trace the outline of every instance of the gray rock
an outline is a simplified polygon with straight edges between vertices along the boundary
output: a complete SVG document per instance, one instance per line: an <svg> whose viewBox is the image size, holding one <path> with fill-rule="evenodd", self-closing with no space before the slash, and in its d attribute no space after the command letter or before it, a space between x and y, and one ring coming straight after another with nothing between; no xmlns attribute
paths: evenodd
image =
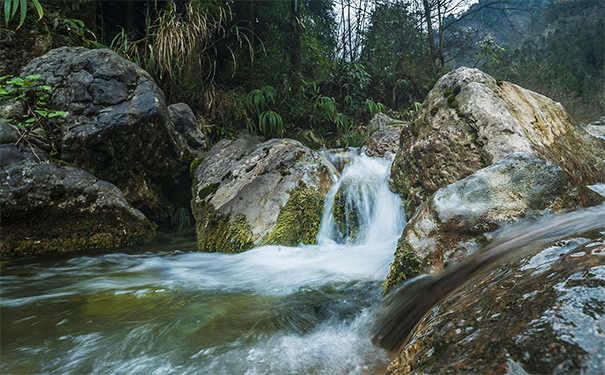
<svg viewBox="0 0 605 375"><path fill-rule="evenodd" d="M0 144L15 143L19 140L20 136L17 128L5 122L0 120Z"/></svg>
<svg viewBox="0 0 605 375"><path fill-rule="evenodd" d="M530 221L545 216L603 203L604 199L601 195L576 182L572 176L558 166L528 154L516 153L459 181L439 190L423 205L409 221L398 243L394 261L391 266L391 271L387 279L387 290L391 289L398 283L420 273L434 273L465 258L490 241L497 230L507 224L523 221Z"/></svg>
<svg viewBox="0 0 605 375"><path fill-rule="evenodd" d="M21 121L24 113L25 112L25 108L23 103L19 101L14 99L3 101L0 105L0 120L5 119L10 119L18 121Z"/></svg>
<svg viewBox="0 0 605 375"><path fill-rule="evenodd" d="M169 221L171 214L171 204L166 197L173 188L173 181L178 180L188 165L178 140L178 135L170 119L163 94L149 75L135 64L127 61L108 49L89 50L75 47L62 47L31 61L22 71L22 76L40 74L38 81L52 87L52 99L48 104L50 108L66 111L67 115L54 117L51 122L61 130L62 144L57 157L83 169L102 179L112 182L123 191L128 201L135 207L143 211L150 219L159 223Z"/></svg>
<svg viewBox="0 0 605 375"><path fill-rule="evenodd" d="M273 139L260 144L252 138L240 138L234 141L222 140L210 150L196 171L193 191L192 210L195 216L199 249L205 251L239 252L260 244L276 243L285 244L310 243L314 242L323 210L323 200L332 183L332 176L326 161L317 153L304 146L298 141L287 139Z"/></svg>
<svg viewBox="0 0 605 375"><path fill-rule="evenodd" d="M80 169L58 163L36 148L21 149L13 144L0 145L0 178L2 182L0 188L1 222L2 242L0 246L0 252L3 256L52 251L60 251L74 249L117 246L147 241L154 236L155 231L143 214L130 206L119 189L108 182L99 179Z"/></svg>
<svg viewBox="0 0 605 375"><path fill-rule="evenodd" d="M490 76L476 69L460 68L441 78L430 92L416 118L403 132L401 146L394 160L391 176L391 188L403 198L411 213L433 193L440 188L459 180L515 152L523 152L535 155L559 165L581 183L592 184L605 181L605 142L590 135L570 118L561 105L543 96L507 82L497 81Z"/></svg>
<svg viewBox="0 0 605 375"><path fill-rule="evenodd" d="M382 113L377 113L367 126L368 137L368 141L365 147L365 152L367 156L374 157L385 157L392 159L399 148L400 144L400 137L403 128L410 125L402 121L394 120Z"/></svg>
<svg viewBox="0 0 605 375"><path fill-rule="evenodd" d="M204 134L198 126L194 113L188 105L184 103L178 103L168 106L169 115L177 131L182 137L184 141L183 148L188 148L195 158L199 158L203 156L207 147L207 140Z"/></svg>

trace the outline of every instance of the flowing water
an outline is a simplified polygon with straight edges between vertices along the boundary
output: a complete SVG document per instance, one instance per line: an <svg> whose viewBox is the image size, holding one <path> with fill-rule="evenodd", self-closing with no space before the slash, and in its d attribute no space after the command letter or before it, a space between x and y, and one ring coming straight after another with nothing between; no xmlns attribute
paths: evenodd
<svg viewBox="0 0 605 375"><path fill-rule="evenodd" d="M301 374L371 374L383 371L388 361L386 352L372 345L368 330L372 323L372 312L380 301L381 284L384 280L405 221L401 214L401 202L387 187L389 161L358 156L343 170L341 179L329 194L317 245L303 245L296 247L265 246L239 254L201 253L196 251L194 238L166 238L158 243L111 250L68 253L5 260L2 265L1 288L1 374ZM334 195L343 180L345 189L355 196L361 229L354 240L344 241L334 227L331 210Z"/></svg>

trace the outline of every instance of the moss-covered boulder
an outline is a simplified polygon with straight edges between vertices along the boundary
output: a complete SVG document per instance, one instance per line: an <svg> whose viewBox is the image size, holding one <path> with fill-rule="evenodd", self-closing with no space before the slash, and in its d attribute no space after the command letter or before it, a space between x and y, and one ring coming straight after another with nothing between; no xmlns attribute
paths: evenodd
<svg viewBox="0 0 605 375"><path fill-rule="evenodd" d="M65 116L56 116L50 120L53 127L45 132L53 135L58 158L83 169L101 179L111 182L123 191L125 197L134 207L140 210L151 220L161 225L170 222L174 205L188 205L190 188L189 181L183 182L187 178L191 154L184 152L166 106L164 95L149 74L135 64L124 59L109 49L90 50L78 47L64 47L52 50L46 54L31 61L21 72L21 76L40 75L36 82L49 86L52 92L47 104L50 108L67 112ZM183 193L182 182L187 185Z"/></svg>
<svg viewBox="0 0 605 375"><path fill-rule="evenodd" d="M462 67L440 78L427 97L414 121L402 130L400 148L394 160L391 175L391 189L402 197L411 214L437 190L463 178L515 152L523 152L535 155L559 165L580 183L591 184L605 181L605 142L589 134L572 120L561 105L541 95L504 81L497 80L479 70Z"/></svg>
<svg viewBox="0 0 605 375"><path fill-rule="evenodd" d="M194 215L199 249L203 251L242 252L258 245L272 244L295 245L299 243L314 243L322 215L324 198L332 184L333 176L326 161L317 153L304 146L300 142L289 139L273 139L261 144L257 139L244 137L233 141L223 140L212 148L196 168L193 188L192 209Z"/></svg>
<svg viewBox="0 0 605 375"><path fill-rule="evenodd" d="M13 144L2 144L0 148L0 176L1 234L0 255L7 256L52 251L59 251L85 248L110 247L147 241L155 235L153 227L141 212L130 206L119 189L108 182L99 179L80 169L56 162L38 149L29 147L21 149Z"/></svg>
<svg viewBox="0 0 605 375"><path fill-rule="evenodd" d="M542 217L602 203L604 199L601 195L576 182L574 178L561 167L528 154L515 153L488 167L478 171L468 177L439 190L426 202L420 208L408 223L398 243L391 269L386 285L388 291L401 281L422 273L434 273L472 254L492 239L496 231L506 225L524 220L528 222Z"/></svg>
<svg viewBox="0 0 605 375"><path fill-rule="evenodd" d="M367 126L368 138L365 148L365 155L372 157L382 157L393 158L400 146L400 136L403 128L410 125L402 121L392 119L382 113L377 113Z"/></svg>
<svg viewBox="0 0 605 375"><path fill-rule="evenodd" d="M605 237L595 238L581 236L564 239L542 247L515 252L504 262L498 262L483 270L431 309L423 318L407 343L387 368L387 375L455 373L460 374L605 374L605 319ZM431 300L432 291L425 291L424 298Z"/></svg>

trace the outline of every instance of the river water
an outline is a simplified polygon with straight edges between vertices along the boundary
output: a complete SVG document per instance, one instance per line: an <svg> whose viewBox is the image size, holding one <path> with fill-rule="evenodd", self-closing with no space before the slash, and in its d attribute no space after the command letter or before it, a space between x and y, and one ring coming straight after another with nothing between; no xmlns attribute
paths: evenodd
<svg viewBox="0 0 605 375"><path fill-rule="evenodd" d="M201 253L197 251L194 237L165 237L156 243L110 250L64 253L3 260L1 272L1 374L368 374L384 372L388 359L386 352L372 345L368 330L373 322L373 312L380 301L381 284L386 278L398 238L405 224L399 198L390 192L387 185L389 161L358 156L347 166L329 194L317 245L301 245L297 247L265 246L239 254ZM359 220L363 225L355 240L340 238L330 214L334 193L344 180L350 196L357 197Z"/></svg>

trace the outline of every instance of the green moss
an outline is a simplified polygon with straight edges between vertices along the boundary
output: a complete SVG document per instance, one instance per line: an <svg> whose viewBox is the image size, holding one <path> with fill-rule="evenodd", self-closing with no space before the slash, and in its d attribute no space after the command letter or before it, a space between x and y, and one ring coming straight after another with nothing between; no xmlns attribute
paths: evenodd
<svg viewBox="0 0 605 375"><path fill-rule="evenodd" d="M195 178L195 174L198 168L202 162L203 162L204 158L200 158L193 160L190 165L190 175L193 180Z"/></svg>
<svg viewBox="0 0 605 375"><path fill-rule="evenodd" d="M446 88L443 92L443 96L447 98L448 97L451 95L451 90L450 88Z"/></svg>
<svg viewBox="0 0 605 375"><path fill-rule="evenodd" d="M496 83L498 86L502 86L503 82L503 79L502 78L498 78L497 80L496 78Z"/></svg>
<svg viewBox="0 0 605 375"><path fill-rule="evenodd" d="M406 248L402 243L401 238L398 244L393 263L391 263L391 270L383 286L383 296L387 294L397 286L401 282L409 279L421 274L422 273L422 269L420 261L414 251Z"/></svg>
<svg viewBox="0 0 605 375"><path fill-rule="evenodd" d="M289 192L290 197L286 203L281 209L273 231L265 237L263 244L279 244L289 246L295 246L300 243L307 244L312 244L316 243L316 238L320 225L323 213L324 199L322 195L316 190L309 187L301 180L296 188Z"/></svg>
<svg viewBox="0 0 605 375"><path fill-rule="evenodd" d="M451 95L447 97L447 101L450 108L457 108L458 106L458 102L457 104L456 99L454 95Z"/></svg>
<svg viewBox="0 0 605 375"><path fill-rule="evenodd" d="M194 216L196 220L196 226L197 242L199 250L209 252L240 253L254 247L254 239L253 234L246 222L245 216L241 214L232 218L228 215L219 212L214 209L213 205L207 202L203 199L192 207Z"/></svg>
<svg viewBox="0 0 605 375"><path fill-rule="evenodd" d="M218 183L212 183L202 188L198 193L199 199L203 200L208 196L215 193L217 191L220 184Z"/></svg>

